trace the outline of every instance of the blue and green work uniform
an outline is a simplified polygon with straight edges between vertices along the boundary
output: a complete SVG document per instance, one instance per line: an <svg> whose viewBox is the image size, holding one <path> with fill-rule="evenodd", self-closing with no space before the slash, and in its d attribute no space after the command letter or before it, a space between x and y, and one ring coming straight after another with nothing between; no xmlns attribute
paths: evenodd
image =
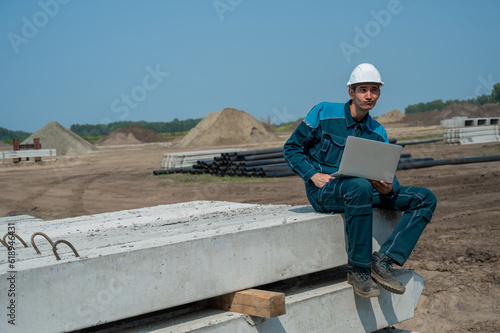
<svg viewBox="0 0 500 333"><path fill-rule="evenodd" d="M431 220L437 201L435 196L430 190L423 188L401 186L395 176L393 182L393 192L383 195L374 190L368 180L361 178L336 178L330 181L322 188L318 188L310 179L316 173L332 174L338 170L347 137L354 136L388 143L387 133L384 128L368 114L360 121L355 121L350 114L350 101L344 104L324 102L315 106L298 126L284 146L284 156L290 168L304 180L308 200L316 211L326 213L344 213L346 241L349 263L356 266L370 267L372 254L372 220L373 208L379 207L402 211L403 215L390 236L379 251L394 260L398 265L402 266L411 253L427 223Z"/></svg>

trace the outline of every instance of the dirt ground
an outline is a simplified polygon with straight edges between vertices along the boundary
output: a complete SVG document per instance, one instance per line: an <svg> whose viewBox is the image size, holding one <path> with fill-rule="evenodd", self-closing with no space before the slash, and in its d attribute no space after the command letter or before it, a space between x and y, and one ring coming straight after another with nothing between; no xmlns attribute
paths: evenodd
<svg viewBox="0 0 500 333"><path fill-rule="evenodd" d="M435 193L439 201L433 220L426 229L405 268L411 268L424 277L425 285L414 318L395 326L399 328L423 332L500 332L500 214L498 207L500 200L500 162L440 166L428 168L398 171L398 178L403 185L427 187ZM119 147L103 147L98 152L87 155L59 158L55 161L11 163L0 163L0 216L27 214L48 220L53 219L196 200L218 200L248 203L308 205L302 180L298 177L272 178L214 178L210 176L178 175L154 176L152 171L160 168L163 154L184 149L161 147L161 143ZM417 157L447 158L500 155L500 144L481 144L462 146L446 146L441 143L406 146L403 151ZM283 142L273 142L266 145L273 147ZM249 147L256 149L264 146Z"/></svg>

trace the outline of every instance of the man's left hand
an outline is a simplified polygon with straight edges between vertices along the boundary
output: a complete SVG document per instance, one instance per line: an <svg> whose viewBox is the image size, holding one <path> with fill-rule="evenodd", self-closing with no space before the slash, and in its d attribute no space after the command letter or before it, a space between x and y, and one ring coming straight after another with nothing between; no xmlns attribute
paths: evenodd
<svg viewBox="0 0 500 333"><path fill-rule="evenodd" d="M380 181L370 180L370 182L372 186L375 190L381 194L386 195L392 193L393 189L392 183L387 183L383 181Z"/></svg>

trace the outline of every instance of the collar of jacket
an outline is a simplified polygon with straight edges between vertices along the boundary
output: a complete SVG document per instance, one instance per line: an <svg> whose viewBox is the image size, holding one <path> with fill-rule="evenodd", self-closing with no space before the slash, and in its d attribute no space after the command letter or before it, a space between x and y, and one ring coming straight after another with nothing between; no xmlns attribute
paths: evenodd
<svg viewBox="0 0 500 333"><path fill-rule="evenodd" d="M359 122L355 121L352 116L350 110L350 104L352 103L352 99L345 103L344 109L346 124L347 128L351 128L359 124L362 127L366 127L366 123L368 119L369 115L369 113Z"/></svg>

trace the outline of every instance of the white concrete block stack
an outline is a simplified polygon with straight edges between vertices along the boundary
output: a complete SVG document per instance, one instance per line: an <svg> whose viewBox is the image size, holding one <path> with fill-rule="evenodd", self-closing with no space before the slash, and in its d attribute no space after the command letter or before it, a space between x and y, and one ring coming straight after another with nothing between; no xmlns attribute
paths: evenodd
<svg viewBox="0 0 500 333"><path fill-rule="evenodd" d="M500 124L500 117L480 117L476 118L460 117L454 117L450 119L445 119L441 120L441 126L446 127L462 127L475 126L496 125Z"/></svg>
<svg viewBox="0 0 500 333"><path fill-rule="evenodd" d="M13 151L0 152L0 159L20 158L41 157L55 157L56 155L56 149L40 149L36 150L15 150L17 151L11 150Z"/></svg>
<svg viewBox="0 0 500 333"><path fill-rule="evenodd" d="M449 145L468 144L481 143L496 142L500 141L499 127L496 125L491 125L487 126L479 126L456 128L449 129L445 129L443 133L444 143Z"/></svg>
<svg viewBox="0 0 500 333"><path fill-rule="evenodd" d="M0 234L13 230L30 245L25 248L16 239L14 265L6 248L0 245L0 308L14 316L15 326L7 321L5 314L0 322L0 332L60 332L76 330L175 307L248 288L252 288L341 266L346 264L343 220L341 215L315 213L310 206L259 205L224 202L199 201L49 221L45 221L26 216L0 218ZM288 314L249 325L250 316L211 310L207 316L199 312L162 322L146 323L171 332L275 332L275 328L283 327L285 331L322 331L332 329L336 332L369 331L388 326L412 317L422 286L421 278L410 271L401 271L408 290L403 296L383 292L381 298L369 300L357 298L344 278L328 279L323 284L296 289L286 296ZM374 250L387 238L400 214L390 211L376 210L374 218ZM42 254L37 254L30 239L35 232L43 232L55 241L62 239L70 242L80 254L79 258L64 244L58 244L59 261L53 256L51 244L39 235L34 241ZM137 326L129 332L140 332Z"/></svg>

